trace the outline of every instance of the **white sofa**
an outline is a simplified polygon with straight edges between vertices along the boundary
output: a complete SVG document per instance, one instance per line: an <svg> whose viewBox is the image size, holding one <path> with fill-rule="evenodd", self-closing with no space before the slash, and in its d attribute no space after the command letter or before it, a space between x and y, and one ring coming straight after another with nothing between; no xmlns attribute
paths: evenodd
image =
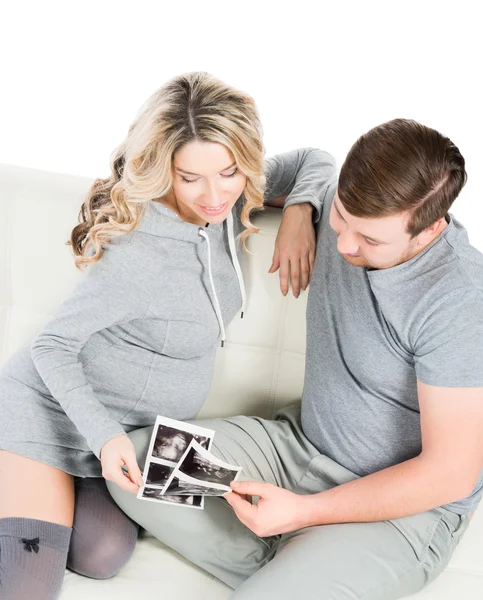
<svg viewBox="0 0 483 600"><path fill-rule="evenodd" d="M70 291L81 273L75 269L70 247L65 244L75 223L82 198L91 183L90 179L0 164L0 365L16 350L33 339ZM240 413L272 416L275 409L301 396L304 370L306 291L297 301L290 295L284 298L278 289L278 275L268 275L274 241L281 213L276 209L269 209L255 219L263 233L250 237L250 247L255 256L246 255L244 269L248 295L247 311L243 320L237 319L228 327L226 347L218 351L214 384L199 417L230 415ZM169 550L142 530L133 558L115 578L104 581L89 580L67 570L61 600L129 599L154 593L179 599L220 600L228 598L231 592L228 587ZM479 508L445 572L433 584L412 598L483 600L483 509Z"/></svg>

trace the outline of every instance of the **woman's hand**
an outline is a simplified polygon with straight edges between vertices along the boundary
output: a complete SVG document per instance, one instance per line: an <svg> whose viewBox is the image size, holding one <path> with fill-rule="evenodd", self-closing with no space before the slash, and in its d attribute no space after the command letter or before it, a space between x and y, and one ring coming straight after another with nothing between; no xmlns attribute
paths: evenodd
<svg viewBox="0 0 483 600"><path fill-rule="evenodd" d="M286 207L275 243L275 249L269 273L273 273L280 268L280 286L283 296L287 295L289 287L289 276L291 281L293 295L298 298L301 289L305 290L309 284L315 259L316 238L312 218L313 207L309 202Z"/></svg>
<svg viewBox="0 0 483 600"><path fill-rule="evenodd" d="M137 494L143 483L141 472L137 463L135 448L130 438L125 433L114 437L103 445L100 456L102 467L102 476L106 479L112 481L125 491ZM129 477L121 470L124 465L128 468Z"/></svg>

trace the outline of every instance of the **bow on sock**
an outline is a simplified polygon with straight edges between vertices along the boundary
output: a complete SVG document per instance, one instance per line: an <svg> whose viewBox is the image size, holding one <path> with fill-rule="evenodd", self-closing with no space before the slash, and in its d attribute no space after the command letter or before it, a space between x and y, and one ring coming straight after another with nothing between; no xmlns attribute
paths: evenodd
<svg viewBox="0 0 483 600"><path fill-rule="evenodd" d="M26 544L25 545L25 550L29 552L32 552L32 550L36 553L40 552L39 551L39 537L30 540L26 539L22 539L22 543Z"/></svg>

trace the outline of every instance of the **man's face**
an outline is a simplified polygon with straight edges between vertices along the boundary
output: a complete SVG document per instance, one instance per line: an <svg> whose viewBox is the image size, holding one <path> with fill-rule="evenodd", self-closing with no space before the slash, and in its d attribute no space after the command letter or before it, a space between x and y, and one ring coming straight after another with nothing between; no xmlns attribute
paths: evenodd
<svg viewBox="0 0 483 600"><path fill-rule="evenodd" d="M345 260L352 265L377 269L385 269L402 263L410 259L422 249L421 242L424 242L427 236L424 232L412 239L406 231L409 214L403 213L391 216L376 218L362 218L353 216L346 211L336 191L330 212L329 221L330 225L338 236L337 248Z"/></svg>

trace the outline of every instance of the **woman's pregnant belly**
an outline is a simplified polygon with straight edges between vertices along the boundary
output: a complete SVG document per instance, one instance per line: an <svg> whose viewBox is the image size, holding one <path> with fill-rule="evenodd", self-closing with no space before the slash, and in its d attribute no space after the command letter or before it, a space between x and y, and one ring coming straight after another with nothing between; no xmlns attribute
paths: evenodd
<svg viewBox="0 0 483 600"><path fill-rule="evenodd" d="M108 345L92 338L79 355L86 381L91 386L98 401L106 407L110 415L129 430L153 424L158 414L181 420L195 418L207 396L212 380L216 345L199 357L184 359L171 357L125 343ZM59 419L69 421L59 403L53 398L34 365L28 345L16 352L2 367L0 379L4 378L3 390L16 417L30 423L37 418L50 422L54 429ZM8 379L11 383L7 391ZM14 389L15 399L11 397Z"/></svg>
<svg viewBox="0 0 483 600"><path fill-rule="evenodd" d="M154 423L157 415L183 420L195 418L207 397L212 382L216 345L212 350L199 357L192 358L185 360L169 357L165 355L156 354L153 360L148 378L142 394L134 408L123 416L120 422L130 428L145 426Z"/></svg>

